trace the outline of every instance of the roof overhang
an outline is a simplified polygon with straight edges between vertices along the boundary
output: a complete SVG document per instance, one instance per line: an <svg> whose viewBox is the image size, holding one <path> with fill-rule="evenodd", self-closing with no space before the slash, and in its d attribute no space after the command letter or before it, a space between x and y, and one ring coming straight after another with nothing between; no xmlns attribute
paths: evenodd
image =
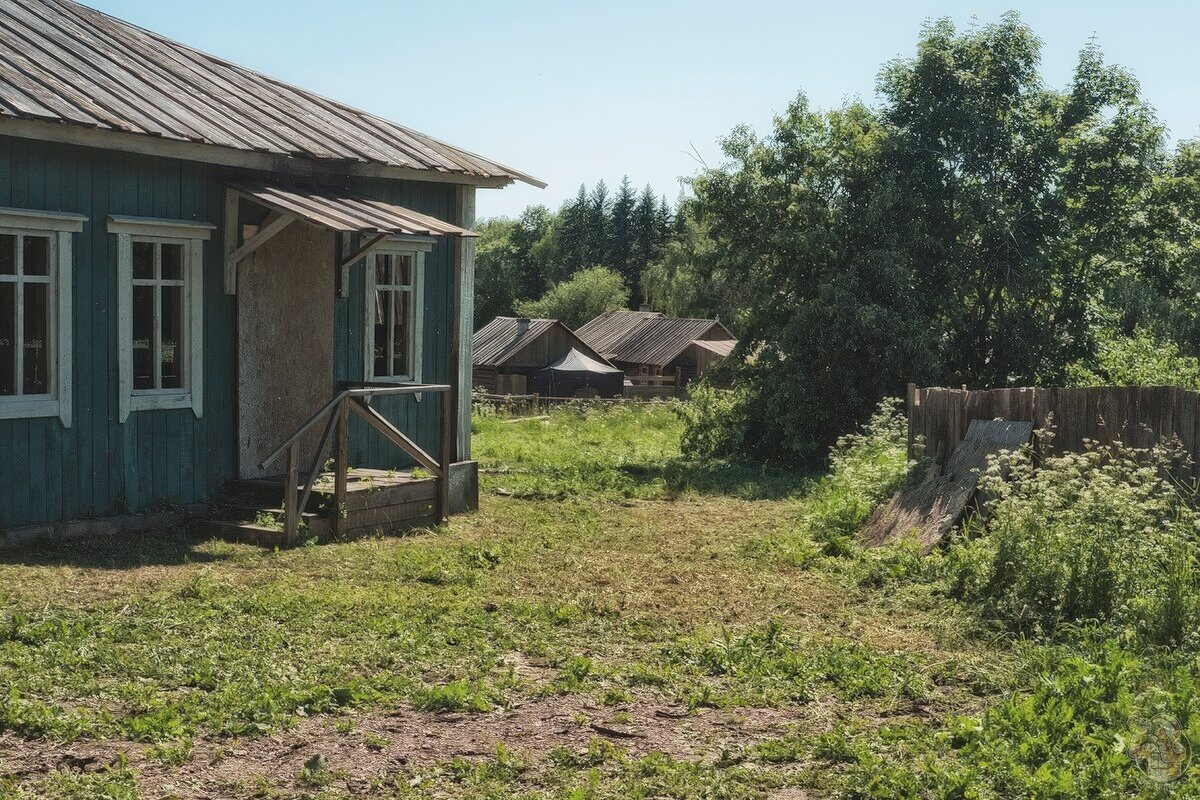
<svg viewBox="0 0 1200 800"><path fill-rule="evenodd" d="M732 354L737 344L737 340L730 339L726 340L695 340L690 344L719 356L726 357Z"/></svg>
<svg viewBox="0 0 1200 800"><path fill-rule="evenodd" d="M455 235L469 237L478 236L473 231L397 205L383 202L353 192L315 187L285 187L264 183L230 182L229 186L241 195L282 215L290 215L338 233L355 233L366 236L428 236L435 237Z"/></svg>
<svg viewBox="0 0 1200 800"><path fill-rule="evenodd" d="M20 138L204 163L266 172L303 179L314 179L326 176L356 176L465 185L481 188L502 188L520 180L538 188L546 188L546 183L530 176L480 176L454 172L417 169L367 162L308 159L274 153L249 151L203 143L61 123L0 117L0 134Z"/></svg>
<svg viewBox="0 0 1200 800"><path fill-rule="evenodd" d="M349 268L389 243L400 240L421 259L437 238L453 236L466 238L478 236L473 231L416 211L344 190L315 187L286 187L268 183L230 182L226 191L224 241L226 246L224 265L226 294L235 294L237 290L237 269L241 262L295 222L303 221L339 234L356 234L361 237L358 248L350 252L351 240L344 236L342 254L338 264L343 296L348 292ZM267 208L268 216L240 246L239 207L243 198Z"/></svg>

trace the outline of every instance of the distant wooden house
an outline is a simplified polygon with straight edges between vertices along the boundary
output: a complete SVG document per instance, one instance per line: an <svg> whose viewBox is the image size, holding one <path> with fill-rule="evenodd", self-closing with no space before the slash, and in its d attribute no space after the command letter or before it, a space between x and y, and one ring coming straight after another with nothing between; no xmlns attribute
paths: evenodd
<svg viewBox="0 0 1200 800"><path fill-rule="evenodd" d="M627 383L634 387L682 388L732 353L738 343L732 333L718 320L669 317L657 312L639 311L614 311L603 314L576 331L579 337L625 373Z"/></svg>
<svg viewBox="0 0 1200 800"><path fill-rule="evenodd" d="M449 510L451 483L470 496L470 358L475 190L537 179L420 133L204 53L67 0L0 0L0 210L0 546L6 529L57 531L70 521L200 503L228 491L230 482L274 487L288 537L326 488L313 489L328 456L337 465L321 520L342 533L434 520ZM388 474L416 464L434 475L385 492L355 494L347 465ZM436 104L437 86L414 87L409 77L397 77L396 91Z"/></svg>
<svg viewBox="0 0 1200 800"><path fill-rule="evenodd" d="M473 347L472 385L492 394L511 395L539 394L557 396L574 396L582 392L604 397L621 396L624 379L619 370L559 320L498 317L475 332Z"/></svg>

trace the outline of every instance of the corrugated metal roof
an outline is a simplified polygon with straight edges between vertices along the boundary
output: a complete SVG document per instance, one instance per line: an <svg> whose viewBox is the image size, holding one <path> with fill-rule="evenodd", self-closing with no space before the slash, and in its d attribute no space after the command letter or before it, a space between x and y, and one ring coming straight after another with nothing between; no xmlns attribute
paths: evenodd
<svg viewBox="0 0 1200 800"><path fill-rule="evenodd" d="M333 231L350 233L436 236L455 235L474 237L474 232L400 206L386 203L349 192L328 190L321 188L285 188L268 184L233 182L229 185L240 193L276 211L295 215Z"/></svg>
<svg viewBox="0 0 1200 800"><path fill-rule="evenodd" d="M523 320L511 317L497 317L474 333L472 365L500 367L509 357L536 339L549 329L562 323L552 319L535 319Z"/></svg>
<svg viewBox="0 0 1200 800"><path fill-rule="evenodd" d="M718 320L667 317L655 312L614 311L606 313L579 329L578 336L612 362L665 366L678 357L693 342L706 336L715 327L725 334L721 339L733 339L731 335Z"/></svg>
<svg viewBox="0 0 1200 800"><path fill-rule="evenodd" d="M535 178L410 129L204 53L68 0L0 0L0 134L4 117L51 122L307 159L370 164L483 178L497 178L545 185Z"/></svg>

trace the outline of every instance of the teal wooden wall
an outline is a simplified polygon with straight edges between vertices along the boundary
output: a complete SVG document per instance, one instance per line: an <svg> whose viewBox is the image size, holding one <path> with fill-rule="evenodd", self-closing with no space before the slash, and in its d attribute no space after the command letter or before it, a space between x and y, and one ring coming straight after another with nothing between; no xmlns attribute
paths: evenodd
<svg viewBox="0 0 1200 800"><path fill-rule="evenodd" d="M81 213L89 217L82 233L75 236L73 282L74 348L74 424L65 430L58 419L0 420L0 528L142 511L201 501L219 492L225 481L236 476L236 340L234 299L223 293L221 230L216 230L204 250L204 414L197 420L190 410L133 412L125 424L118 423L116 237L106 232L108 214L202 220L220 225L223 218L224 180L232 170L191 162L32 142L0 136L0 206ZM440 241L427 258L424 358L426 381L443 382L449 380L451 244ZM353 268L351 297L335 300L335 380L362 381L364 266ZM455 189L451 185L364 179L354 184L357 190L450 220ZM409 397L379 400L376 407L430 451L437 446L437 401L432 395L419 403ZM358 466L403 467L408 461L356 420L351 455Z"/></svg>

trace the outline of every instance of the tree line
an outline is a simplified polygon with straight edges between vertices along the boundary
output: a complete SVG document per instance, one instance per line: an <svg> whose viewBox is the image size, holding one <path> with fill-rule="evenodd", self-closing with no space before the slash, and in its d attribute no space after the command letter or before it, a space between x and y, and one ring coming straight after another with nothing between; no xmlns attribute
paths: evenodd
<svg viewBox="0 0 1200 800"><path fill-rule="evenodd" d="M639 192L625 176L614 194L602 179L591 188L581 184L577 196L555 212L540 205L528 207L517 219L498 218L483 221L477 228L480 235L476 256L476 326L485 324L496 316L516 314L561 318L569 325L579 325L602 311L642 304L642 274L648 265L660 259L668 242L674 238L675 212L665 197L658 197L648 185Z"/></svg>
<svg viewBox="0 0 1200 800"><path fill-rule="evenodd" d="M613 219L597 213L604 192L583 193L557 216L534 208L511 226L523 232L570 229L553 247L573 241L570 260L544 252L524 262L523 297L535 297L583 265L617 263L631 299L677 315L722 317L742 342L721 377L734 392L706 397L688 430L694 452L803 462L822 457L833 440L867 418L881 397L902 393L905 383L983 387L1129 381L1187 383L1200 377L1200 143L1186 140L1173 147L1130 70L1106 63L1097 44L1084 45L1068 85L1050 88L1040 75L1041 42L1015 12L994 23L959 30L947 19L926 24L913 55L885 63L878 74L876 100L817 110L800 93L764 136L740 126L721 142L725 161L686 180L691 194L672 210L656 204L653 247L612 246Z"/></svg>

